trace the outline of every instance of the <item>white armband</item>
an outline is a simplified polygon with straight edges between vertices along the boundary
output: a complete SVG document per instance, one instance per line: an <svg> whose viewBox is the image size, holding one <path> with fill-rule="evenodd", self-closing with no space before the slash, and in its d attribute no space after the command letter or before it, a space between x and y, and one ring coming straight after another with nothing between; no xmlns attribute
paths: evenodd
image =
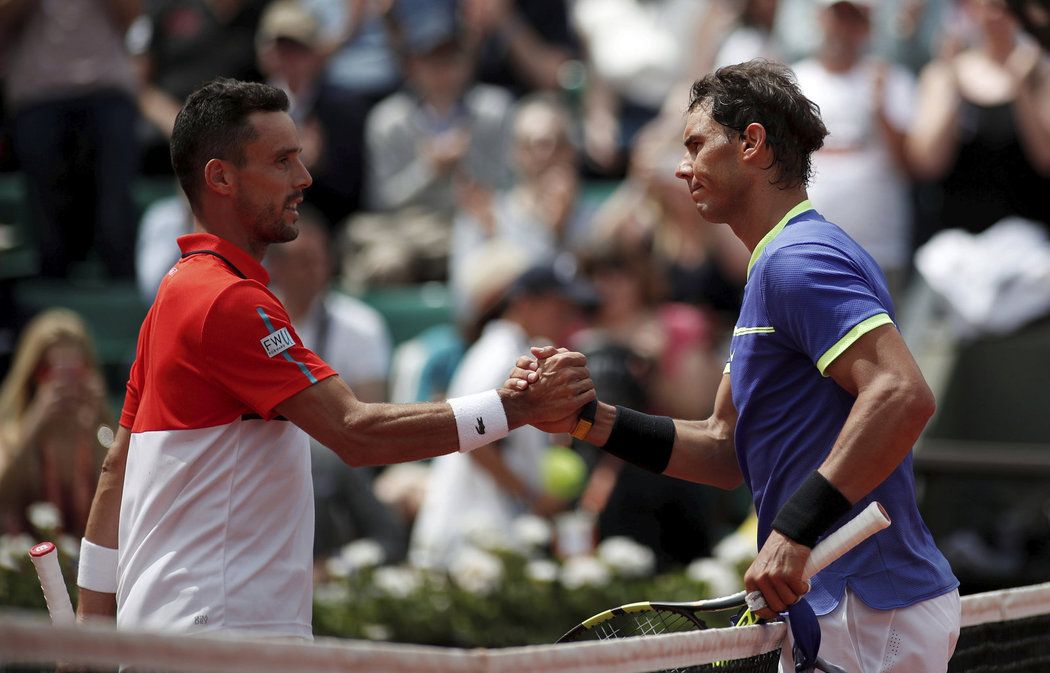
<svg viewBox="0 0 1050 673"><path fill-rule="evenodd" d="M118 550L97 545L82 537L79 559L77 586L102 593L116 593L117 588L118 562Z"/></svg>
<svg viewBox="0 0 1050 673"><path fill-rule="evenodd" d="M496 390L489 390L481 393L453 398L447 400L453 411L456 422L459 440L459 451L465 453L508 436L509 431L508 423L501 399Z"/></svg>

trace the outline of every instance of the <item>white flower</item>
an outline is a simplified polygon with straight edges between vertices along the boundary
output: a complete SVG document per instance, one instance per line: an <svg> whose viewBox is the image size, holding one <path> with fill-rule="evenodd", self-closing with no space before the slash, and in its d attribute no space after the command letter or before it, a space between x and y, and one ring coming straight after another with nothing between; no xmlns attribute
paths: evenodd
<svg viewBox="0 0 1050 673"><path fill-rule="evenodd" d="M379 624L366 624L362 626L362 632L366 639L377 641L385 641L390 639L392 635L390 628L385 625Z"/></svg>
<svg viewBox="0 0 1050 673"><path fill-rule="evenodd" d="M558 565L552 561L545 559L534 559L527 562L524 570L526 577L533 581L541 583L548 583L553 582L557 579L559 571Z"/></svg>
<svg viewBox="0 0 1050 673"><path fill-rule="evenodd" d="M594 557L588 556L577 556L567 559L561 570L561 582L567 589L575 589L585 586L594 586L598 587L607 585L611 579L611 573L608 567Z"/></svg>
<svg viewBox="0 0 1050 673"><path fill-rule="evenodd" d="M606 564L618 575L625 577L641 577L651 574L655 567L655 554L649 547L640 544L629 538L621 536L615 536L603 540L598 546L596 551L598 558Z"/></svg>
<svg viewBox="0 0 1050 673"><path fill-rule="evenodd" d="M383 563L386 555L382 545L370 538L362 538L345 545L340 552L340 557L348 563L352 572L377 566Z"/></svg>
<svg viewBox="0 0 1050 673"><path fill-rule="evenodd" d="M509 537L506 529L487 517L467 514L465 518L463 528L467 542L480 549L496 551L513 549L513 542Z"/></svg>
<svg viewBox="0 0 1050 673"><path fill-rule="evenodd" d="M467 591L479 595L486 595L492 592L498 585L502 578L503 572L503 566L499 558L485 551L476 548L466 547L459 552L452 560L449 567L449 572L456 584Z"/></svg>
<svg viewBox="0 0 1050 673"><path fill-rule="evenodd" d="M24 563L28 558L29 549L33 546L34 542L32 538L27 534L21 534L0 536L0 566L13 571L17 571Z"/></svg>
<svg viewBox="0 0 1050 673"><path fill-rule="evenodd" d="M706 584L713 596L725 596L736 592L743 588L741 580L734 567L720 560L711 558L695 559L686 569L686 574L690 579Z"/></svg>
<svg viewBox="0 0 1050 673"><path fill-rule="evenodd" d="M27 509L27 516L30 523L37 531L44 532L56 530L60 528L62 524L62 516L60 510L53 504L49 502L37 502L30 505Z"/></svg>
<svg viewBox="0 0 1050 673"><path fill-rule="evenodd" d="M529 514L518 517L513 523L513 534L516 541L525 549L536 549L546 547L552 541L552 528L549 522L544 518Z"/></svg>
<svg viewBox="0 0 1050 673"><path fill-rule="evenodd" d="M62 534L58 536L56 545L61 553L74 561L79 558L80 548L80 540L69 534Z"/></svg>
<svg viewBox="0 0 1050 673"><path fill-rule="evenodd" d="M412 569L407 567L396 567L389 566L377 568L373 576L373 582L375 587L387 595L396 598L406 598L420 587L422 583L420 575Z"/></svg>
<svg viewBox="0 0 1050 673"><path fill-rule="evenodd" d="M754 560L757 554L757 543L753 536L738 531L728 535L719 542L713 549L714 558L733 566Z"/></svg>
<svg viewBox="0 0 1050 673"><path fill-rule="evenodd" d="M349 561L341 556L332 556L325 560L325 570L328 576L336 578L348 578L352 573L353 569Z"/></svg>
<svg viewBox="0 0 1050 673"><path fill-rule="evenodd" d="M325 604L344 604L351 599L349 586L343 582L325 582L317 586L314 591L314 597L317 602Z"/></svg>

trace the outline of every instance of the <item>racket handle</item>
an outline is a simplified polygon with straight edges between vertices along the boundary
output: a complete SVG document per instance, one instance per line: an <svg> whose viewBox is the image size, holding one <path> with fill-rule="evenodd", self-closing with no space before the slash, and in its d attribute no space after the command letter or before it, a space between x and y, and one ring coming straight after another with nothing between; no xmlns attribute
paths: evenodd
<svg viewBox="0 0 1050 673"><path fill-rule="evenodd" d="M54 544L50 542L44 542L36 545L30 549L29 553L36 570L43 591L50 616L53 624L58 625L71 625L75 623L75 617L59 563L57 550Z"/></svg>
<svg viewBox="0 0 1050 673"><path fill-rule="evenodd" d="M811 554L803 572L803 577L809 579L850 550L878 531L887 528L891 522L887 513L880 503L873 501L855 517L816 545Z"/></svg>

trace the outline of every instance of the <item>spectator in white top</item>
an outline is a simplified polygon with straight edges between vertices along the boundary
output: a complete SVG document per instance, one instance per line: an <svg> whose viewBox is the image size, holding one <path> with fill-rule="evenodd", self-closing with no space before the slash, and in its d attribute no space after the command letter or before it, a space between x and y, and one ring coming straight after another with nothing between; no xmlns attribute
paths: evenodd
<svg viewBox="0 0 1050 673"><path fill-rule="evenodd" d="M904 144L914 99L914 78L904 68L878 60L868 54L871 32L872 0L820 0L819 22L824 36L816 55L793 65L802 93L817 104L829 132L823 147L812 156L815 177L808 191L813 205L823 216L838 223L875 258L886 274L892 294L899 297L910 262L912 211L908 165L905 157Z"/></svg>
<svg viewBox="0 0 1050 673"><path fill-rule="evenodd" d="M507 531L515 517L529 512L548 517L567 507L569 503L543 490L540 468L551 442L546 433L532 427L515 429L503 440L467 454L446 455L434 460L425 496L413 528L410 549L410 560L421 565L444 567L454 562L457 554L476 536ZM527 269L516 247L490 242L480 252L468 283L480 334L465 354L449 386L450 394L482 391L499 373L498 365L531 343L546 339L559 343L579 318L581 307L597 302L597 295L589 284L575 277L573 260L562 256L563 263L537 264Z"/></svg>

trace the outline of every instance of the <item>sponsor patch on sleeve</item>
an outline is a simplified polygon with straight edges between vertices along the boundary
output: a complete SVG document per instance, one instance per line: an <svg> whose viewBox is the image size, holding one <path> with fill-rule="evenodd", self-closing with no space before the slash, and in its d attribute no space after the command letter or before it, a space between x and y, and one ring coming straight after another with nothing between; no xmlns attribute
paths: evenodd
<svg viewBox="0 0 1050 673"><path fill-rule="evenodd" d="M260 340L267 354L271 358L282 353L292 347L295 343L287 327L282 328L268 335Z"/></svg>

